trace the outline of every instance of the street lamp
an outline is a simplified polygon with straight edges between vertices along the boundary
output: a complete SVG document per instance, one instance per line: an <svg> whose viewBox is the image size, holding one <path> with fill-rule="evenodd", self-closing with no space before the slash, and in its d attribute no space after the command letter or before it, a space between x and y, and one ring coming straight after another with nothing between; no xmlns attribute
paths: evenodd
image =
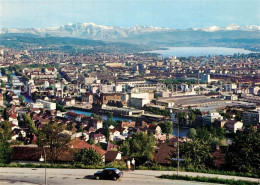
<svg viewBox="0 0 260 185"><path fill-rule="evenodd" d="M47 185L47 178L46 165L46 152L44 147L43 146L44 155L44 159L41 154L41 158L38 160L41 162L45 161L45 185Z"/></svg>
<svg viewBox="0 0 260 185"><path fill-rule="evenodd" d="M178 122L178 127L177 140L178 147L177 152L177 176L179 176L179 120Z"/></svg>

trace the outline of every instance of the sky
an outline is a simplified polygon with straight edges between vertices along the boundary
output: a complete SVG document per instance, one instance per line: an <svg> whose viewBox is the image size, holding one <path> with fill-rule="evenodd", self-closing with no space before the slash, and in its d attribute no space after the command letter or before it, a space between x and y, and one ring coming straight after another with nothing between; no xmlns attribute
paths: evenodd
<svg viewBox="0 0 260 185"><path fill-rule="evenodd" d="M60 26L69 23L93 23L101 25L125 27L131 27L137 25L163 27L184 29L185 28L203 28L215 25L220 27L224 27L230 24L236 24L241 26L250 25L260 25L260 0L130 0L45 0L0 0L0 28L25 28L40 27L38 28Z"/></svg>

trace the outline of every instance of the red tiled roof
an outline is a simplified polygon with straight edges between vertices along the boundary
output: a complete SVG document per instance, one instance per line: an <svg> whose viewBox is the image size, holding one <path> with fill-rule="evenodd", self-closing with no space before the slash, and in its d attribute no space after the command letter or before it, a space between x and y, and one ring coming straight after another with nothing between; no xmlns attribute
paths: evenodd
<svg viewBox="0 0 260 185"><path fill-rule="evenodd" d="M76 139L71 141L71 142L68 144L72 146L72 148L80 149L84 149L84 148L88 149L92 148L92 149L96 150L96 152L103 156L105 155L106 151L102 149L95 145L91 145L84 141L79 139L80 138L76 138Z"/></svg>
<svg viewBox="0 0 260 185"><path fill-rule="evenodd" d="M174 146L170 145L167 144L169 143L164 143L160 144L159 148L156 152L154 156L155 163L156 162L162 164L168 164L172 161L170 159L175 152L176 154L176 148Z"/></svg>
<svg viewBox="0 0 260 185"><path fill-rule="evenodd" d="M118 151L107 151L107 153L105 155L105 160L106 162L110 162L115 161L118 154Z"/></svg>

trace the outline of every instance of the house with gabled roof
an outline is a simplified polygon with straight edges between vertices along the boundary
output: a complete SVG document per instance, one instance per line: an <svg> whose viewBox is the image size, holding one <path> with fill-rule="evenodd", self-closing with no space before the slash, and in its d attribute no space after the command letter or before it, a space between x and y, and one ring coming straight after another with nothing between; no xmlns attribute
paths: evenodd
<svg viewBox="0 0 260 185"><path fill-rule="evenodd" d="M108 163L115 161L119 161L122 160L122 156L121 152L117 151L107 151L107 153L105 155L105 162Z"/></svg>

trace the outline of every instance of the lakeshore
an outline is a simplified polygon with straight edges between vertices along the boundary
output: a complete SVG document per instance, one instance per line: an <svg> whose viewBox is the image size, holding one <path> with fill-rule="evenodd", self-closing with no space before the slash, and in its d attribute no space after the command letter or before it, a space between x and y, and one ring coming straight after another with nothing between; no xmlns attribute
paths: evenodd
<svg viewBox="0 0 260 185"><path fill-rule="evenodd" d="M255 53L255 52L241 48L237 48L217 47L164 47L163 49L141 52L144 53L156 53L160 54L164 57L169 57L173 56L182 57L197 57L201 56L218 55L226 55L243 54Z"/></svg>

